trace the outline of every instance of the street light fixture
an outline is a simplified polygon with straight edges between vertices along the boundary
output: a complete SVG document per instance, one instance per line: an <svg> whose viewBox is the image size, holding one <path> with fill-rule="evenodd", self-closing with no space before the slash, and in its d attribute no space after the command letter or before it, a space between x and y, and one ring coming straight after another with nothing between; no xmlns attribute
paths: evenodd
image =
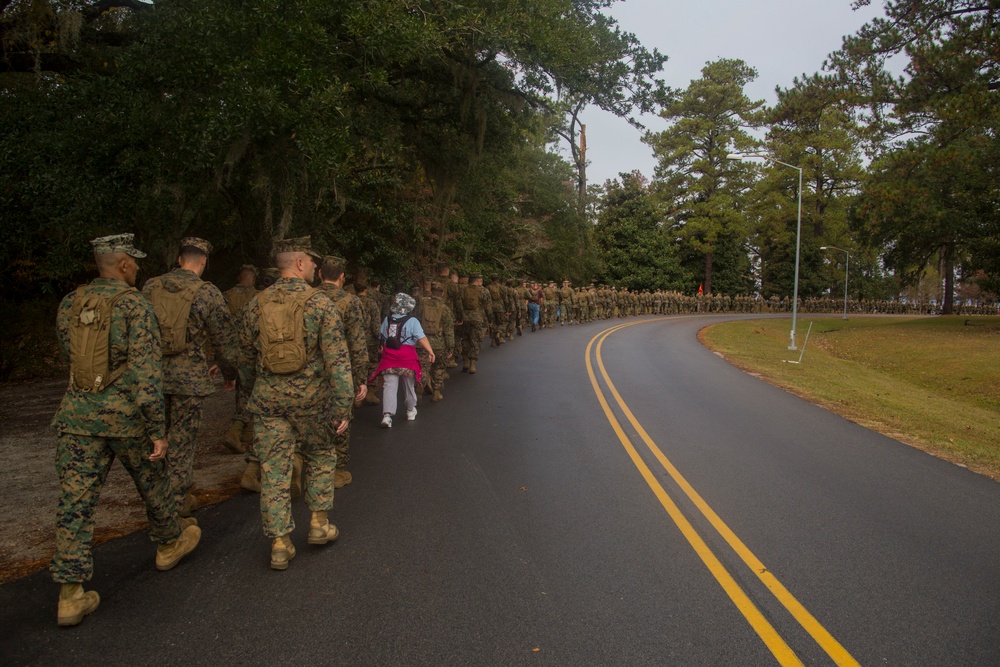
<svg viewBox="0 0 1000 667"><path fill-rule="evenodd" d="M844 252L846 256L845 269L845 284L844 309L843 320L847 320L848 281L849 277L849 252L841 248L830 246L821 246L820 249L825 250L829 249Z"/></svg>
<svg viewBox="0 0 1000 667"><path fill-rule="evenodd" d="M796 332L798 297L799 268L800 264L801 218L802 183L802 168L775 159L765 153L732 153L727 155L727 159L745 161L752 159L763 159L797 170L799 174L798 185L798 206L794 280L793 301L793 312L789 350L797 350L795 338Z"/></svg>

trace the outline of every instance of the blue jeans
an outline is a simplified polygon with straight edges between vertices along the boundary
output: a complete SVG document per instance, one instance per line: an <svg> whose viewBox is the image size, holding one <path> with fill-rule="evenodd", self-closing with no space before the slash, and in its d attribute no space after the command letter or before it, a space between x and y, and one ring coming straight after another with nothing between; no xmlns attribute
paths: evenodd
<svg viewBox="0 0 1000 667"><path fill-rule="evenodd" d="M529 302L528 306L529 312L529 317L531 324L537 326L539 323L540 309L539 304L535 303Z"/></svg>

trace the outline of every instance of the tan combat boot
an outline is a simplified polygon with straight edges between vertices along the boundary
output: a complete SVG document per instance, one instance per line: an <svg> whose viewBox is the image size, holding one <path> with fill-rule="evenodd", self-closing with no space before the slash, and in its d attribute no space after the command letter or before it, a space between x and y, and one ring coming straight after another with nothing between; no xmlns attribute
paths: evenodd
<svg viewBox="0 0 1000 667"><path fill-rule="evenodd" d="M432 398L432 402L437 402L443 400L443 396L440 390L439 389L435 389Z"/></svg>
<svg viewBox="0 0 1000 667"><path fill-rule="evenodd" d="M369 390L366 395L364 402L368 404L376 405L380 403L380 399L376 394L376 390L374 386L369 386Z"/></svg>
<svg viewBox="0 0 1000 667"><path fill-rule="evenodd" d="M241 436L241 442L245 450L247 446L253 443L253 426L252 422L247 422L244 426Z"/></svg>
<svg viewBox="0 0 1000 667"><path fill-rule="evenodd" d="M156 568L161 571L165 571L171 569L185 556L195 549L200 540L202 530L196 524L184 527L179 537L171 542L158 544L156 555Z"/></svg>
<svg viewBox="0 0 1000 667"><path fill-rule="evenodd" d="M293 471L290 490L292 499L296 499L302 495L303 488L302 485L302 474L303 460L300 454L297 453L293 455Z"/></svg>
<svg viewBox="0 0 1000 667"><path fill-rule="evenodd" d="M85 615L90 614L98 608L100 600L98 593L94 591L83 591L83 583L63 583L61 587L58 605L57 621L59 626L74 626L80 623Z"/></svg>
<svg viewBox="0 0 1000 667"><path fill-rule="evenodd" d="M240 484L241 488L256 493L261 493L260 478L261 471L259 462L255 461L250 461L247 466L241 479Z"/></svg>
<svg viewBox="0 0 1000 667"><path fill-rule="evenodd" d="M339 531L335 525L329 523L327 511L314 511L312 514L308 536L308 543L314 545L324 545L331 541L335 541L339 536Z"/></svg>
<svg viewBox="0 0 1000 667"><path fill-rule="evenodd" d="M463 362L463 365L462 372L469 372L470 366L470 360L466 357Z"/></svg>
<svg viewBox="0 0 1000 667"><path fill-rule="evenodd" d="M186 493L182 507L178 510L178 514L183 518L190 517L192 512L199 506L199 502L195 496L189 492Z"/></svg>
<svg viewBox="0 0 1000 667"><path fill-rule="evenodd" d="M469 371L468 369L469 374L475 374L477 371L476 360L471 360L470 362Z"/></svg>
<svg viewBox="0 0 1000 667"><path fill-rule="evenodd" d="M270 567L276 570L286 570L291 559L295 557L296 551L289 535L274 538L272 545Z"/></svg>
<svg viewBox="0 0 1000 667"><path fill-rule="evenodd" d="M241 421L237 420L233 420L230 427L223 440L223 445L230 451L234 453L241 454L245 452L245 446L242 441L245 424Z"/></svg>
<svg viewBox="0 0 1000 667"><path fill-rule="evenodd" d="M353 478L351 473L345 469L335 469L334 482L334 488L337 489L341 488L346 485L351 483Z"/></svg>

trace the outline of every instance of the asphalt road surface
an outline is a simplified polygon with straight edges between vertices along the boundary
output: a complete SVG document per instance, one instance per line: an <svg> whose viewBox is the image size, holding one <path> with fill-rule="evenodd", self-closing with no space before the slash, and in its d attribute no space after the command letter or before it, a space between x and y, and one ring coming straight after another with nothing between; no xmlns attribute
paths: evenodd
<svg viewBox="0 0 1000 667"><path fill-rule="evenodd" d="M338 543L320 547L306 544L308 511L296 504L298 554L285 573L269 570L269 542L261 535L258 496L245 494L196 513L205 533L197 550L171 572L154 570L154 548L143 533L98 546L93 588L103 596L100 609L75 628L59 629L55 624L57 587L43 572L0 587L0 664L201 665L291 664L404 665L991 665L1000 664L1000 485L862 428L732 368L697 342L696 331L717 318L688 316L607 321L526 335L498 349L484 349L477 376L454 372L441 403L420 402L418 419L379 430L377 408L362 408L354 425L353 483L339 492L331 518L343 532Z"/></svg>

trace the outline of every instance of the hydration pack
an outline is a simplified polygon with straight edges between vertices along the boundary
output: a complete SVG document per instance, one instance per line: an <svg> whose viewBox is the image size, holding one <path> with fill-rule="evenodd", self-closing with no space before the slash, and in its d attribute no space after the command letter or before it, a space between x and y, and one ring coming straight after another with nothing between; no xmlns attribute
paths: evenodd
<svg viewBox="0 0 1000 667"><path fill-rule="evenodd" d="M463 308L467 310L477 310L479 307L479 292L480 286L476 285L468 285L463 289L462 298Z"/></svg>
<svg viewBox="0 0 1000 667"><path fill-rule="evenodd" d="M306 302L320 291L314 288L308 287L305 291L292 293L272 288L260 293L258 301L260 307L259 330L262 362L265 369L277 375L293 374L303 369L307 363L308 355L305 345L305 334L304 319Z"/></svg>
<svg viewBox="0 0 1000 667"><path fill-rule="evenodd" d="M385 346L390 349L397 350L401 348L403 344L402 338L403 334L404 324L412 318L412 315L408 315L395 322L390 315L387 324L387 335L385 341Z"/></svg>
<svg viewBox="0 0 1000 667"><path fill-rule="evenodd" d="M133 287L114 294L102 294L88 291L88 286L81 286L76 291L76 295L71 311L71 319L69 335L70 345L70 385L86 392L100 393L118 379L128 368L126 363L109 373L110 337L111 314L114 305L121 297L136 291Z"/></svg>
<svg viewBox="0 0 1000 667"><path fill-rule="evenodd" d="M439 336L443 331L441 322L443 318L447 305L443 302L437 299L425 299L423 302L423 310L422 325L425 335L430 336Z"/></svg>
<svg viewBox="0 0 1000 667"><path fill-rule="evenodd" d="M192 303L198 291L205 282L200 280L195 283L184 285L158 280L150 289L149 298L152 303L159 323L161 335L162 355L166 357L180 354L188 349L188 322Z"/></svg>

